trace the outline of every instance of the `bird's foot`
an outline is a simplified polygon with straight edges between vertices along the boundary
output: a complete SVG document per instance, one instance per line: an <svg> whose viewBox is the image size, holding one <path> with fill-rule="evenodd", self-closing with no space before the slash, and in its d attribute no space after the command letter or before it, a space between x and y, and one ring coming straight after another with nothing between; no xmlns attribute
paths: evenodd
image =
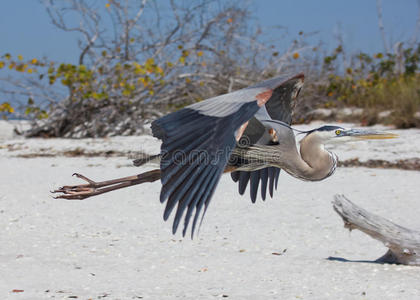
<svg viewBox="0 0 420 300"><path fill-rule="evenodd" d="M76 185L68 186L63 186L57 189L52 191L51 193L62 193L53 197L56 199L79 200L82 200L97 194L97 189L102 185L90 179L83 175L78 173L74 173L73 175L89 183L87 184Z"/></svg>
<svg viewBox="0 0 420 300"><path fill-rule="evenodd" d="M56 190L52 191L52 193L61 193L53 198L57 199L78 200L82 200L87 198L93 196L105 193L130 186L140 184L146 182L153 182L161 178L161 173L159 168L154 170L148 171L143 173L131 176L119 178L98 182L96 182L88 178L81 174L75 173L73 175L87 182L87 184L74 185L70 186L63 186Z"/></svg>

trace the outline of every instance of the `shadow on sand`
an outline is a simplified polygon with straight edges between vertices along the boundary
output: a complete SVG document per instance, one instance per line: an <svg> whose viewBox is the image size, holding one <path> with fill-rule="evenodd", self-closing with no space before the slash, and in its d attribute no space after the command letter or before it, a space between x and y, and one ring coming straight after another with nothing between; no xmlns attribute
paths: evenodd
<svg viewBox="0 0 420 300"><path fill-rule="evenodd" d="M350 260L343 258L339 257L335 257L329 256L331 257L326 258L326 260L333 261L343 262L348 263L348 262L357 263L364 263L381 264L387 264L390 262L386 262L378 260ZM391 263L394 264L396 263Z"/></svg>

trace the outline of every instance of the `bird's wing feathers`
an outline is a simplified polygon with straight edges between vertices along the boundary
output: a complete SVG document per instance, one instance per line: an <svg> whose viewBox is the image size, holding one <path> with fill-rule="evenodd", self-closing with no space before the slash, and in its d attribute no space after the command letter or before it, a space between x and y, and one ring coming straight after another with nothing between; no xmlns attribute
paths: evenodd
<svg viewBox="0 0 420 300"><path fill-rule="evenodd" d="M273 142L267 128L258 120L263 120L272 119L282 121L291 125L292 117L292 111L295 105L296 99L303 84L303 74L294 77L286 81L274 90L268 102L263 106L259 110L250 121L241 138L240 144L269 144ZM243 195L249 182L250 184L250 193L251 201L255 203L260 182L261 197L264 201L266 197L267 182L269 181L269 192L272 199L273 195L273 187L277 188L280 169L275 167L266 168L254 171L236 171L231 173L232 179L238 183L239 194Z"/></svg>
<svg viewBox="0 0 420 300"><path fill-rule="evenodd" d="M161 176L162 187L160 197L161 202L167 202L164 214L164 220L168 218L173 208L178 205L172 231L175 233L184 212L188 208L184 223L184 236L190 219L195 208L195 216L193 222L193 228L195 228L198 216L203 206L206 208L227 163L229 157L236 144L235 131L244 123L252 117L259 108L255 100L244 104L235 112L221 117L205 115L189 107L185 108L156 120L152 124L152 131L154 136L162 140L161 153Z"/></svg>
<svg viewBox="0 0 420 300"><path fill-rule="evenodd" d="M190 219L194 215L191 234L193 235L200 213L204 207L202 218L205 213L215 189L226 166L231 153L235 146L238 130L241 126L252 118L266 102L273 98L273 93L278 98L276 89L291 81L301 80L304 76L300 74L291 78L275 78L245 89L199 102L167 115L157 120L152 123L152 131L154 136L162 140L161 153L161 177L162 187L160 197L161 202L166 202L164 214L164 219L167 220L173 209L177 206L173 226L173 233L175 233L183 216L185 215L183 235L185 235ZM259 176L265 180L261 185L266 186L269 179L271 195L274 182L271 178L275 171L268 170L266 175ZM274 111L279 106L272 106ZM268 111L270 115L271 107Z"/></svg>
<svg viewBox="0 0 420 300"><path fill-rule="evenodd" d="M260 191L262 200L265 201L266 197L267 189L268 186L269 193L271 198L273 198L274 188L277 189L278 184L278 180L281 169L274 167L265 168L253 171L236 171L231 173L232 178L234 182L238 182L238 189L240 194L243 195L249 182L250 182L250 194L251 200L254 204L256 202L259 184L261 183Z"/></svg>

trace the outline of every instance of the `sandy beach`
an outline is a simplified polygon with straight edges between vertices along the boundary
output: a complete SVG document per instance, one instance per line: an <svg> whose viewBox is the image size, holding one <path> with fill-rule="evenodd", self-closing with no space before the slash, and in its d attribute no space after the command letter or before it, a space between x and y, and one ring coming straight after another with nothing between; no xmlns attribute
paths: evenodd
<svg viewBox="0 0 420 300"><path fill-rule="evenodd" d="M335 194L343 194L365 209L411 229L420 229L420 171L355 167L339 168L333 176L321 182L302 182L284 173L280 175L279 186L274 198L252 204L248 195L240 196L229 175L224 175L213 198L198 236L193 239L171 234L171 220L162 222L163 206L159 201L160 182L148 183L80 201L53 200L49 191L65 184L83 183L70 175L77 171L97 181L140 173L148 169L133 167L129 158L140 152L152 154L159 152L159 142L150 136L71 140L59 139L25 139L13 135L13 126L1 120L0 128L0 299L212 299L216 298L243 299L420 299L420 267L373 263L388 250L384 245L357 231L349 233L343 226L341 218L333 211L331 203ZM420 157L420 129L396 130L377 126L400 135L398 139L383 141L367 141L330 147L342 161L355 158L360 160L377 159L393 161ZM298 128L317 127L315 123Z"/></svg>

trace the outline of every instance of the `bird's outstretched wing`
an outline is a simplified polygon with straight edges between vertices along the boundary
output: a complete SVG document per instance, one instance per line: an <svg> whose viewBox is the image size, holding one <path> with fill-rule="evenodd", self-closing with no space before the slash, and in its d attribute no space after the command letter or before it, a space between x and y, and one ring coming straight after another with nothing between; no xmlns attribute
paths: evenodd
<svg viewBox="0 0 420 300"><path fill-rule="evenodd" d="M269 145L275 143L275 136L270 135L270 129L258 120L278 120L290 124L292 120L292 112L299 92L303 83L303 77L287 81L280 87L275 89L269 101L259 111L250 121L241 138L240 144L258 144ZM273 190L277 188L280 169L275 167L268 167L263 169L252 171L235 171L230 174L234 182L238 182L238 191L243 196L249 181L250 185L250 195L252 203L256 202L259 185L260 187L262 201L266 199L267 187L269 188L269 192L271 199L273 196Z"/></svg>
<svg viewBox="0 0 420 300"><path fill-rule="evenodd" d="M271 198L273 198L274 188L277 190L279 176L281 169L276 167L267 167L265 168L253 171L235 171L231 173L232 180L235 182L238 182L238 190L240 195L244 195L249 181L250 183L250 193L251 201L255 204L257 197L258 189L261 182L260 192L261 190L261 198L265 201L268 187L269 193Z"/></svg>
<svg viewBox="0 0 420 300"><path fill-rule="evenodd" d="M161 153L161 176L162 187L160 197L162 203L167 200L163 218L167 220L173 209L177 207L172 229L173 233L175 233L182 218L184 215L184 224L183 235L185 235L190 219L194 215L191 233L193 235L200 213L203 209L202 217L204 216L213 194L237 141L251 118L261 109L265 110L266 103L278 98L289 82L303 82L303 73L292 77L278 77L241 90L202 101L191 105L161 118L152 123L152 131L154 136L162 140Z"/></svg>

